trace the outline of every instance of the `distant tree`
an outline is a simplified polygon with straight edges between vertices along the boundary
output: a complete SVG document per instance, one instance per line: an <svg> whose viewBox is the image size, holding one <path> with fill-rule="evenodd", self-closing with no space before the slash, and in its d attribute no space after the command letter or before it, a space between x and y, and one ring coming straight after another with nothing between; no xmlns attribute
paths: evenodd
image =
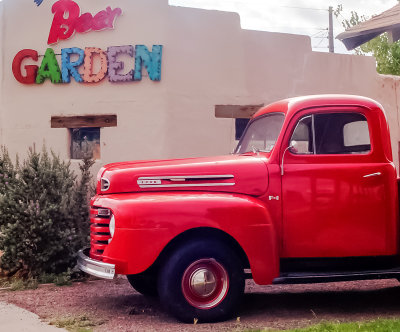
<svg viewBox="0 0 400 332"><path fill-rule="evenodd" d="M384 33L355 49L355 53L361 55L367 55L372 54L375 58L377 62L377 72L383 74L400 75L400 42L390 43L388 37L387 33ZM334 13L337 18L342 17L342 26L347 29L369 19L369 18L354 11L351 11L351 15L349 19L344 18L341 14L343 10L343 6L339 5Z"/></svg>

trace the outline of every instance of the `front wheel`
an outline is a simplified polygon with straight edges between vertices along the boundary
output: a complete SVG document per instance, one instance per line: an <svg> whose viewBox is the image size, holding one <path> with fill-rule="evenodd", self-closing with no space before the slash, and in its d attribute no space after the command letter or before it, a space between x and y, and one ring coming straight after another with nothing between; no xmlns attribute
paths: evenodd
<svg viewBox="0 0 400 332"><path fill-rule="evenodd" d="M237 254L225 244L208 240L196 240L180 247L165 261L160 271L158 282L158 288L160 299L165 308L173 315L181 321L191 323L197 318L200 322L208 322L224 320L232 317L239 304L244 291L244 276L242 264Z"/></svg>

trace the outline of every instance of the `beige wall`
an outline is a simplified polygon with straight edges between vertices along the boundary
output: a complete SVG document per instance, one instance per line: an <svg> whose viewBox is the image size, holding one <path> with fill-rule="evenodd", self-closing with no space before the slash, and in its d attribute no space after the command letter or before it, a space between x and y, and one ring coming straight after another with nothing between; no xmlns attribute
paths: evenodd
<svg viewBox="0 0 400 332"><path fill-rule="evenodd" d="M347 93L368 96L382 103L388 114L396 162L398 166L397 143L399 139L397 96L399 92L399 81L392 77L377 75L373 58L312 52L310 38L305 36L244 30L240 29L240 19L238 14L169 6L166 0L77 0L83 12L96 13L109 5L122 8L124 13L116 22L116 30L78 34L71 39L52 46L56 53L67 47L99 47L106 50L108 46L144 44L150 48L154 44L164 45L161 82L153 82L144 76L141 82L113 84L105 80L97 84L88 85L76 83L53 85L48 81L41 85L23 85L16 81L11 70L13 58L20 50L31 48L44 55L52 19L51 6L55 1L47 0L39 7L25 0L4 0L1 23L1 57L0 144L5 144L13 155L18 152L21 156L34 141L38 146L44 142L68 160L69 154L69 141L67 129L50 129L50 118L54 115L118 114L118 127L101 129L101 158L96 168L105 163L124 160L169 158L224 154L231 152L234 147L234 120L215 118L214 109L215 104L230 104L243 105L268 103L283 98L308 94L331 93Z"/></svg>
<svg viewBox="0 0 400 332"><path fill-rule="evenodd" d="M4 69L5 66L4 61L4 55L5 51L4 48L3 37L5 33L4 24L3 26L4 18L4 12L3 8L4 4L3 2L0 2L0 145L2 144L4 140L3 139L4 115L3 94L4 90L3 87L5 82Z"/></svg>

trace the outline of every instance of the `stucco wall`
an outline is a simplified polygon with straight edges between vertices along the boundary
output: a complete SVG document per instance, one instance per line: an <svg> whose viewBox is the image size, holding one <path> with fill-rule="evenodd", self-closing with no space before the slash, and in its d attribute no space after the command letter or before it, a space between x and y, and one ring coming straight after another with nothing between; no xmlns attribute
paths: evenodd
<svg viewBox="0 0 400 332"><path fill-rule="evenodd" d="M3 88L5 79L4 72L4 66L5 68L4 61L4 48L3 37L5 33L4 24L4 12L3 7L4 3L0 1L0 146L3 142L3 126L4 128L3 122L4 124L3 116L4 108L2 100L3 100L3 94L4 90Z"/></svg>
<svg viewBox="0 0 400 332"><path fill-rule="evenodd" d="M77 1L83 12L96 13L109 5L122 8L124 14L117 19L115 30L77 34L71 39L51 46L57 52L66 47L98 47L106 50L108 46L144 44L150 48L154 44L163 44L162 77L160 82L154 82L145 77L139 82L112 84L107 79L97 84L80 84L75 82L55 85L47 81L42 85L24 85L16 81L11 70L13 58L22 49L34 49L43 54L48 46L47 40L52 20L51 5L56 1L46 1L39 7L25 0L3 0L4 12L2 16L1 58L0 143L6 145L12 154L23 155L32 143L40 145L44 142L64 158L69 158L69 138L67 129L50 129L50 116L59 115L118 114L118 127L101 129L101 158L96 168L107 162L138 159L153 159L225 154L231 152L234 146L234 120L215 118L214 109L215 104L262 104L293 96L322 93L347 93L368 96L380 102L387 110L392 137L395 160L398 166L397 143L399 139L397 95L399 91L398 79L376 74L374 59L360 56L327 54L312 52L310 38L305 36L244 30L240 29L240 19L238 14L169 6L166 0L103 0Z"/></svg>

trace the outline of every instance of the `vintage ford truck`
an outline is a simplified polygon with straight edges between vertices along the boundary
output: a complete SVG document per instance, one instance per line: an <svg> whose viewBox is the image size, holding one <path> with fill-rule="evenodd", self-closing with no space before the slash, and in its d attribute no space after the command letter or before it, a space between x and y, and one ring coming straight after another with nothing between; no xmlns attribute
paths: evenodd
<svg viewBox="0 0 400 332"><path fill-rule="evenodd" d="M103 278L112 278L117 274L126 275L132 286L142 294L157 295L167 310L181 321L192 322L196 317L201 322L227 319L235 313L243 295L246 277L258 284L304 283L387 278L400 278L400 265L397 173L393 162L390 136L385 112L379 103L367 98L343 95L320 95L288 99L271 104L259 110L249 123L234 153L226 156L172 160L140 161L115 163L103 167L98 174L96 195L91 202L91 247L78 253L78 266L85 272Z"/></svg>

